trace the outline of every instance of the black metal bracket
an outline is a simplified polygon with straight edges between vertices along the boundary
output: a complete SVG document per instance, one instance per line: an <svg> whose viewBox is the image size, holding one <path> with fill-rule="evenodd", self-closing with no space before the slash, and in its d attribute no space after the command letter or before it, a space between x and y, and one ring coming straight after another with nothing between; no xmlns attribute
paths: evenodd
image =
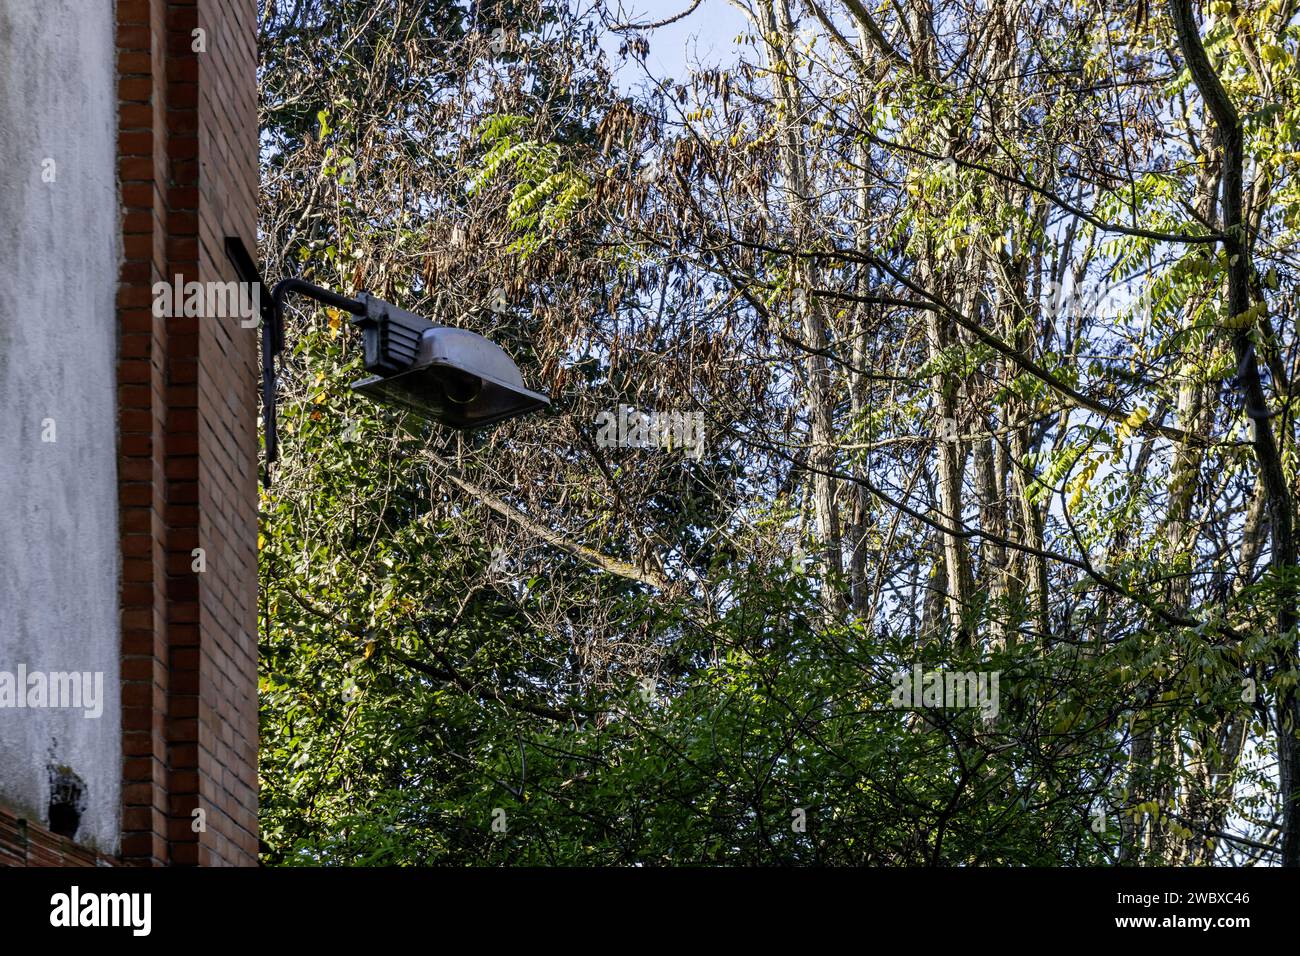
<svg viewBox="0 0 1300 956"><path fill-rule="evenodd" d="M275 359L284 349L283 302L289 293L301 294L356 316L366 316L366 302L340 295L297 278L288 278L277 283L269 296L264 295L265 284L254 260L240 238L227 236L225 240L225 249L242 281L256 285L262 323L262 375L263 419L266 454L266 465L262 478L264 488L270 486L272 468L278 457L276 398L277 377Z"/></svg>

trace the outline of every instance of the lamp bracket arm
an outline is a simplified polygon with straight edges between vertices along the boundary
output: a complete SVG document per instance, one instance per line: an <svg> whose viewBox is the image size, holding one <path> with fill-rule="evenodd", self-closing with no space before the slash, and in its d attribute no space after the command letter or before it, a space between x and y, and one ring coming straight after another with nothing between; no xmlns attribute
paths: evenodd
<svg viewBox="0 0 1300 956"><path fill-rule="evenodd" d="M272 290L269 321L264 320L262 326L262 365L263 415L266 457L266 469L263 476L263 485L269 487L272 467L278 456L278 444L276 424L276 379L275 358L284 349L284 300L289 293L297 293L354 315L365 315L366 303L330 291L301 279L291 277L279 281Z"/></svg>

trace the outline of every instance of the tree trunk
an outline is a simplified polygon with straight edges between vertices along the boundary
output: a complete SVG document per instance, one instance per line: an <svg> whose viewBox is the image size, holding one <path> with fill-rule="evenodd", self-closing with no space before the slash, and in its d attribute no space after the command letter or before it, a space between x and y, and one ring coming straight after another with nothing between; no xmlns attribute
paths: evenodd
<svg viewBox="0 0 1300 956"><path fill-rule="evenodd" d="M1243 317L1250 307L1248 251L1252 244L1246 235L1243 211L1243 132L1240 117L1206 55L1189 0L1169 0L1169 9L1183 56L1192 78L1214 118L1222 166L1223 247L1228 259L1228 303L1234 326L1233 347L1237 365L1237 377L1246 411L1253 423L1253 447L1267 503L1272 549L1271 566L1277 577L1277 628L1288 639L1273 663L1281 674L1300 666L1294 632L1296 617L1294 586L1285 579L1296 561L1291 498L1267 408L1252 337L1253 322L1246 323ZM1295 785L1300 777L1300 748L1295 735L1300 731L1300 701L1294 688L1284 683L1278 689L1274 718L1276 723L1279 785L1283 821L1282 866L1300 867L1300 806Z"/></svg>
<svg viewBox="0 0 1300 956"><path fill-rule="evenodd" d="M805 292L817 283L816 269L802 260L794 266L796 295L794 309L802 333L807 381L806 408L810 424L810 451L816 531L824 577L823 598L828 610L835 611L843 607L838 588L843 575L840 529L835 503L834 479L830 475L836 468L833 423L833 386L830 363L825 354L828 343L823 304ZM762 26L773 76L775 99L781 118L781 156L787 201L791 216L794 248L801 248L813 234L805 146L801 122L801 97L791 53L795 36L787 0L762 0Z"/></svg>

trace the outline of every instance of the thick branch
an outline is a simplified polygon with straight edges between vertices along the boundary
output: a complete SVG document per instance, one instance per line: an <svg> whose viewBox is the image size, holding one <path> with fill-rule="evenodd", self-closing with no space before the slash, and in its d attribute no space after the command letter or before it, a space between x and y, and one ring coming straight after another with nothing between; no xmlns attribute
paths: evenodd
<svg viewBox="0 0 1300 956"><path fill-rule="evenodd" d="M653 570L639 567L572 541L531 518L516 508L460 475L452 465L430 451L429 457L442 468L450 481L493 510L519 525L535 536L600 569L661 590L671 590L672 583Z"/></svg>
<svg viewBox="0 0 1300 956"><path fill-rule="evenodd" d="M1189 0L1169 0L1168 8L1189 73L1214 118L1222 160L1224 249L1229 261L1228 280L1229 311L1236 327L1233 343L1238 369L1238 381L1253 428L1253 445L1269 510L1273 569L1281 579L1278 597L1277 626L1282 635L1291 632L1296 623L1294 587L1285 583L1285 576L1296 562L1290 494L1261 383L1253 339L1254 322L1244 323L1239 319L1250 309L1248 243L1243 219L1243 133L1240 117L1206 54ZM1282 866L1300 867L1300 802L1296 789L1300 779L1300 748L1295 737L1300 728L1300 704L1293 689L1284 688L1279 693L1277 723L1279 765L1279 790L1283 807ZM1297 666L1294 641L1276 663L1283 673Z"/></svg>

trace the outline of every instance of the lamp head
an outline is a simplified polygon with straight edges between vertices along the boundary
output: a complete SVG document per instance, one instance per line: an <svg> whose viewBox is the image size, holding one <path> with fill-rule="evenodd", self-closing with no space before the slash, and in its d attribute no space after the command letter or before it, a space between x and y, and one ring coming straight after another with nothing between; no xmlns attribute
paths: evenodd
<svg viewBox="0 0 1300 956"><path fill-rule="evenodd" d="M548 396L526 389L517 366L502 349L485 338L467 330L441 326L364 293L357 298L365 305L365 314L353 319L353 324L363 332L364 360L369 376L353 383L352 389L382 403L405 408L431 420L459 429L475 429L549 406Z"/></svg>

